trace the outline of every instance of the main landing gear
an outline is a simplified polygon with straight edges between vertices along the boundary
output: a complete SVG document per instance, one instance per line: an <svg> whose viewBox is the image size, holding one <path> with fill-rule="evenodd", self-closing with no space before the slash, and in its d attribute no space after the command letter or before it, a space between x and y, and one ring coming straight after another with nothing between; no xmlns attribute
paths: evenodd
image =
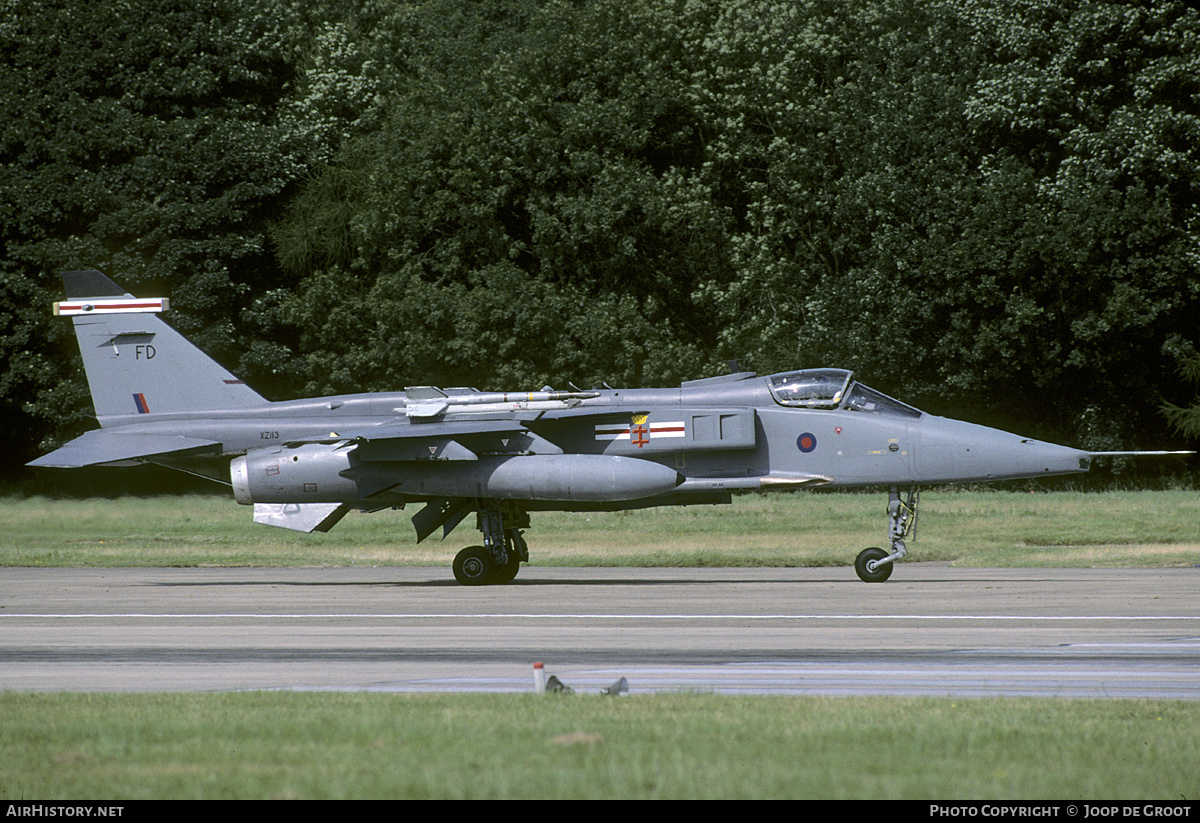
<svg viewBox="0 0 1200 823"><path fill-rule="evenodd" d="M519 507L507 501L479 500L478 527L484 537L484 546L469 546L456 555L453 565L454 576L461 585L485 585L510 583L518 574L520 561L527 562L529 557L527 545L520 530L529 528L529 514Z"/></svg>
<svg viewBox="0 0 1200 823"><path fill-rule="evenodd" d="M857 557L855 563L855 571L862 581L870 583L884 582L890 577L894 562L908 555L904 540L911 538L915 530L919 493L916 487L907 489L907 500L902 500L897 486L890 489L888 512L890 524L889 532L891 552L875 547L864 549Z"/></svg>

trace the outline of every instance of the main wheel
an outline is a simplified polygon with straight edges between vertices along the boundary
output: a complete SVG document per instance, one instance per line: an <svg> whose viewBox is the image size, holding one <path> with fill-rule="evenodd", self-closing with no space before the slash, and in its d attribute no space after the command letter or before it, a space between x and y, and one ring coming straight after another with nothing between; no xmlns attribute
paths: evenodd
<svg viewBox="0 0 1200 823"><path fill-rule="evenodd" d="M504 567L494 567L491 578L488 582L495 584L507 584L513 581L518 574L520 561L510 554L508 562Z"/></svg>
<svg viewBox="0 0 1200 823"><path fill-rule="evenodd" d="M890 562L881 564L878 562L888 557L888 552L880 548L873 547L865 549L857 556L855 563L855 570L862 582L877 583L886 581L891 575L894 563Z"/></svg>
<svg viewBox="0 0 1200 823"><path fill-rule="evenodd" d="M453 570L455 578L461 585L483 585L491 582L493 564L491 553L481 546L472 546L463 549L457 554L453 563Z"/></svg>

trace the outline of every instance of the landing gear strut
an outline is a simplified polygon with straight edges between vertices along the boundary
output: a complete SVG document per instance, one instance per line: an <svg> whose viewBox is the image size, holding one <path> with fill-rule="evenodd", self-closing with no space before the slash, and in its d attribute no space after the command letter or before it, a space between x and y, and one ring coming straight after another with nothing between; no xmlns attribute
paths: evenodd
<svg viewBox="0 0 1200 823"><path fill-rule="evenodd" d="M455 578L462 585L509 584L517 576L520 562L528 562L528 548L520 530L530 528L528 513L510 501L478 500L478 527L484 537L484 545L467 547L458 553L453 564Z"/></svg>
<svg viewBox="0 0 1200 823"><path fill-rule="evenodd" d="M907 500L902 500L897 486L890 489L888 512L890 524L889 533L891 552L875 547L865 549L856 557L855 570L860 579L865 582L884 582L890 577L894 562L907 555L905 540L910 538L915 530L919 493L916 487L907 489Z"/></svg>

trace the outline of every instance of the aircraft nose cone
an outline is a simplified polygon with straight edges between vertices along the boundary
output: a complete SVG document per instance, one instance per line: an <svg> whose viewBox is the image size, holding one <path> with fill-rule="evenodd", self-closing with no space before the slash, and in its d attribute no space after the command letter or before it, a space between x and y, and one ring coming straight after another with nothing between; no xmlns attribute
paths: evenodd
<svg viewBox="0 0 1200 823"><path fill-rule="evenodd" d="M924 482L983 482L995 480L1029 478L1088 472L1091 457L1088 452L1032 439L995 429L943 418L932 418L922 423L916 458L918 471Z"/></svg>

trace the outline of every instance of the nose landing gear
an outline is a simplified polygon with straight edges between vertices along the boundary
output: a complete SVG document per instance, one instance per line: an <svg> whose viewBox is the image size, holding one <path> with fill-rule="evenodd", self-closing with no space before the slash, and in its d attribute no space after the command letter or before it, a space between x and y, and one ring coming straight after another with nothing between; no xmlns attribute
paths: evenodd
<svg viewBox="0 0 1200 823"><path fill-rule="evenodd" d="M894 562L907 555L905 540L910 539L915 532L919 492L916 487L909 488L906 501L901 499L900 492L897 487L890 488L888 512L890 525L889 530L890 552L878 547L867 548L860 552L855 561L855 571L862 582L875 583L884 582L890 577Z"/></svg>

